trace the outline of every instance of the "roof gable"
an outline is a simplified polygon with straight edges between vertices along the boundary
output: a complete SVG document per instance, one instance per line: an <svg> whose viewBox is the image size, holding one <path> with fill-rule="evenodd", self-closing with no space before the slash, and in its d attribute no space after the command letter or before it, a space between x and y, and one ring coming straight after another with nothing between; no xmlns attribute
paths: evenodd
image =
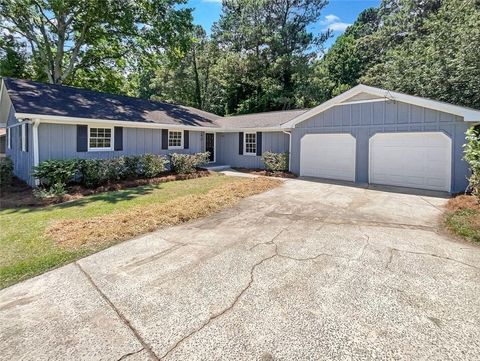
<svg viewBox="0 0 480 361"><path fill-rule="evenodd" d="M473 109L454 105L421 97L413 96L364 85L359 85L333 98L306 112L286 123L281 126L285 128L292 128L296 125L308 119L337 105L341 105L358 102L371 102L388 100L399 101L456 115L463 117L465 122L480 122L480 111Z"/></svg>

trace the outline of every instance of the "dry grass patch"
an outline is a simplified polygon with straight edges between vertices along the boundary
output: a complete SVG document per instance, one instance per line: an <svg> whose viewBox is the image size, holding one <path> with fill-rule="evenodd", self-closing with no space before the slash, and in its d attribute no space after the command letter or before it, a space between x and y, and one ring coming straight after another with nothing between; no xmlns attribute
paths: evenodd
<svg viewBox="0 0 480 361"><path fill-rule="evenodd" d="M189 195L177 198L163 203L144 206L139 206L123 212L117 212L107 215L84 219L56 220L46 229L47 235L57 242L60 246L71 249L109 244L115 242L128 239L141 234L152 231L160 227L173 225L209 215L223 208L231 206L243 198L269 190L280 185L283 181L266 178L254 178L243 180L235 183L227 184L211 190L204 194Z"/></svg>

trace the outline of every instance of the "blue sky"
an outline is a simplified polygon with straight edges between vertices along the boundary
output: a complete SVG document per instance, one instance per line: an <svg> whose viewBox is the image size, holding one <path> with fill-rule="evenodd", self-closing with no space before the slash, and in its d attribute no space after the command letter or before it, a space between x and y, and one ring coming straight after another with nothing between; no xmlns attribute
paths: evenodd
<svg viewBox="0 0 480 361"><path fill-rule="evenodd" d="M311 30L315 33L320 32L327 28L333 29L333 37L329 39L325 45L328 47L333 43L336 37L342 33L348 25L354 22L360 12L369 7L376 7L380 4L381 0L330 0L328 5L323 9L321 21L313 25ZM203 26L209 34L212 25L219 17L221 9L221 0L189 0L187 6L194 8L193 14L195 23Z"/></svg>

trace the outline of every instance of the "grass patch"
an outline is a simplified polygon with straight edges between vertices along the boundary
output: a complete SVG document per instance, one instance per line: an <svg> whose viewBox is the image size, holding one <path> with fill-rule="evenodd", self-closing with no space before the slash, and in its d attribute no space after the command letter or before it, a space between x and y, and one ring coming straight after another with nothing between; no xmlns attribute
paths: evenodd
<svg viewBox="0 0 480 361"><path fill-rule="evenodd" d="M477 197L463 195L450 199L447 205L447 212L445 218L445 226L450 232L472 242L480 242L480 206Z"/></svg>
<svg viewBox="0 0 480 361"><path fill-rule="evenodd" d="M215 175L208 177L146 186L89 196L67 203L37 208L22 208L8 209L0 211L0 287L4 287L105 248L118 242L163 226L171 225L208 215L224 207L231 206L240 199L275 187L282 182L263 178L250 179L229 177Z"/></svg>

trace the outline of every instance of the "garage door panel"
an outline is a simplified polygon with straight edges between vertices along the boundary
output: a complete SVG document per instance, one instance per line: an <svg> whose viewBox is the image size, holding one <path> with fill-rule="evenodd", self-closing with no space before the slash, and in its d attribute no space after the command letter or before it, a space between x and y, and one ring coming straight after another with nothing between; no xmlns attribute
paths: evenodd
<svg viewBox="0 0 480 361"><path fill-rule="evenodd" d="M300 168L300 175L307 176L334 179L351 181L355 180L355 150L356 145L355 138L349 134L308 134L303 137L301 141Z"/></svg>
<svg viewBox="0 0 480 361"><path fill-rule="evenodd" d="M371 183L436 190L450 191L451 163L451 139L444 134L439 132L423 133L378 133L370 139L369 176Z"/></svg>

